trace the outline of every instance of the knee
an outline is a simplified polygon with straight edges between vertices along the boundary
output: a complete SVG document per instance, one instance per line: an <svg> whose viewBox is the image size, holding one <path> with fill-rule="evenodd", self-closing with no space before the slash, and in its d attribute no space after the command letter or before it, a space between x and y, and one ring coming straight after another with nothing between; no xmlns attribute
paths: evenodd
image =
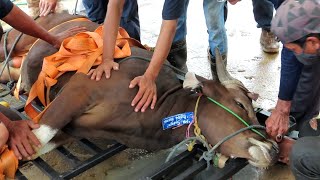
<svg viewBox="0 0 320 180"><path fill-rule="evenodd" d="M7 129L2 122L1 124L0 122L0 149L6 144L9 136L9 133Z"/></svg>
<svg viewBox="0 0 320 180"><path fill-rule="evenodd" d="M294 174L310 174L319 168L317 164L318 162L319 164L320 160L318 149L320 148L320 137L305 137L297 140L297 141L293 147L290 156L290 165L292 170Z"/></svg>

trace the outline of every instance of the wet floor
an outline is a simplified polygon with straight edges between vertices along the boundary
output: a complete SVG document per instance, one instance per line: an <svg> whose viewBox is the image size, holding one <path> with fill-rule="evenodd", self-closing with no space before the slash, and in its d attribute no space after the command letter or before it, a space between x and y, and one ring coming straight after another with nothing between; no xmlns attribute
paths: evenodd
<svg viewBox="0 0 320 180"><path fill-rule="evenodd" d="M279 83L280 65L280 54L267 54L262 51L259 41L261 30L256 28L256 24L253 17L252 8L252 2L249 0L245 0L234 6L229 5L229 11L228 20L226 25L229 47L227 67L231 74L243 82L249 90L259 93L260 97L254 105L267 109L271 108L275 105ZM89 170L86 173L74 179L137 179L142 174L153 169L163 162L166 155L165 151L153 154L149 154L140 150L129 150L112 158ZM207 59L208 35L207 36L202 6L202 1L191 0L189 5L187 26L188 26L187 44L188 48L188 59L187 63L189 70L206 78L211 78L210 68ZM141 25L141 30L142 44L155 45L161 24L161 11L164 0L151 1L153 0L138 0ZM287 166L281 165L274 166L268 170L259 170L249 165L232 178L240 180L263 179L271 179L278 180L293 179ZM37 171L30 165L26 165L24 172L32 179L44 179L44 175ZM57 155L50 153L44 157L50 160L55 168L62 170L66 168L62 160L56 159ZM73 152L81 156L91 156L76 146L71 145ZM75 0L63 0L63 7L70 7L70 10L74 8Z"/></svg>

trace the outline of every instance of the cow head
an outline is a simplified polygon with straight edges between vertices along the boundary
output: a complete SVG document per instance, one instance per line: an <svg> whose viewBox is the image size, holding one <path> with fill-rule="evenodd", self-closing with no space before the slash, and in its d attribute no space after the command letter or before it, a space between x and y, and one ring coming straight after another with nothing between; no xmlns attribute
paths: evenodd
<svg viewBox="0 0 320 180"><path fill-rule="evenodd" d="M248 91L240 81L232 77L227 71L225 66L223 65L222 58L218 52L216 51L217 71L219 82L205 79L198 77L191 73L187 73L184 85L185 88L190 88L194 91L203 94L203 95L198 107L198 118L199 126L207 140L210 144L214 145L227 136L241 129L246 127L239 119L216 104L208 100L208 96L233 111L249 124L251 125L258 124L252 104L252 100L258 98L255 94ZM269 166L276 162L278 158L278 149L277 145L273 140L264 138L251 130L247 130L235 136L221 145L218 149L219 152L226 156L234 158L238 157L248 159L251 164L255 166L264 168ZM266 137L265 131L258 130Z"/></svg>

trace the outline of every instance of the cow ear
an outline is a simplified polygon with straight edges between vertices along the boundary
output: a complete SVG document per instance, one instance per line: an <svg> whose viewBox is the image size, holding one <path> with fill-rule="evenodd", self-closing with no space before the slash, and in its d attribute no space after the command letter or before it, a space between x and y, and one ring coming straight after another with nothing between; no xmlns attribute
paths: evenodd
<svg viewBox="0 0 320 180"><path fill-rule="evenodd" d="M199 93L202 91L202 83L196 78L195 74L191 72L187 72L185 76L185 79L183 83L183 88L186 89L192 88L191 89L191 90L196 92Z"/></svg>
<svg viewBox="0 0 320 180"><path fill-rule="evenodd" d="M259 95L259 94L252 92L248 92L247 95L248 97L255 101L258 99Z"/></svg>

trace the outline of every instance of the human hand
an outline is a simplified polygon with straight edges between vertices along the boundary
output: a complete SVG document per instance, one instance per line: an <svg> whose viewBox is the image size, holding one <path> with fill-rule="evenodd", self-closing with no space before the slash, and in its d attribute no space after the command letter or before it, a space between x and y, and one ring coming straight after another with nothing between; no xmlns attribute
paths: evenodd
<svg viewBox="0 0 320 180"><path fill-rule="evenodd" d="M278 142L279 142L282 140L282 136L287 133L287 132L289 128L289 113L285 113L280 110L276 108L276 109L272 111L271 115L266 121L266 130L269 135ZM281 138L278 137L281 136Z"/></svg>
<svg viewBox="0 0 320 180"><path fill-rule="evenodd" d="M115 60L112 59L108 59L110 60L105 60L95 69L91 69L87 75L91 76L91 80L94 80L99 81L104 73L105 73L105 76L108 80L111 76L111 70L119 70L119 64L113 61Z"/></svg>
<svg viewBox="0 0 320 180"><path fill-rule="evenodd" d="M12 121L8 123L7 128L9 132L9 144L8 142L9 147L13 150L17 158L20 160L23 158L31 159L31 157L35 152L33 148L34 147L40 147L41 145L40 141L37 138L33 133L32 130L35 129L39 128L39 125L29 120L20 120L18 121Z"/></svg>
<svg viewBox="0 0 320 180"><path fill-rule="evenodd" d="M157 90L154 78L153 78L148 75L144 74L143 76L139 76L134 78L130 83L129 88L133 88L137 85L139 86L139 90L135 97L134 98L131 104L132 106L136 106L135 108L135 112L138 112L141 108L141 112L145 112L145 111L151 103L151 109L154 109L157 99Z"/></svg>
<svg viewBox="0 0 320 180"><path fill-rule="evenodd" d="M57 4L57 0L40 0L39 5L40 11L39 16L47 16L50 12L54 12Z"/></svg>
<svg viewBox="0 0 320 180"><path fill-rule="evenodd" d="M55 35L53 35L53 39L52 44L55 48L60 48L61 44L62 44L63 40L69 37L73 36L78 33L82 32L87 31L86 27L82 27L76 26L74 27L73 27L62 32Z"/></svg>

